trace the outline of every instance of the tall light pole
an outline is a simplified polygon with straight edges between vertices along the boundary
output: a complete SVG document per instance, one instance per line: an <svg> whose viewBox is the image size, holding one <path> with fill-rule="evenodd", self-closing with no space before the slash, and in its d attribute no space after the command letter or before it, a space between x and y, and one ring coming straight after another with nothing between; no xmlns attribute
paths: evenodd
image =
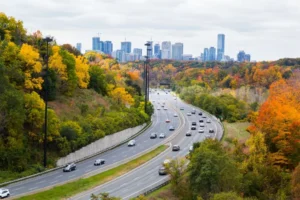
<svg viewBox="0 0 300 200"><path fill-rule="evenodd" d="M45 77L45 95L44 99L45 103L45 113L44 130L44 166L46 169L47 165L47 113L48 95L48 65L49 55L49 51L48 46L50 41L51 43L53 40L53 38L51 37L47 37L43 39L46 42L47 46L46 64Z"/></svg>
<svg viewBox="0 0 300 200"><path fill-rule="evenodd" d="M151 46L151 42L148 41L145 45L147 48L147 55L145 57L146 59L144 63L144 74L145 90L145 113L147 110L147 104L149 100L149 69L150 57L153 55L150 55L152 51Z"/></svg>

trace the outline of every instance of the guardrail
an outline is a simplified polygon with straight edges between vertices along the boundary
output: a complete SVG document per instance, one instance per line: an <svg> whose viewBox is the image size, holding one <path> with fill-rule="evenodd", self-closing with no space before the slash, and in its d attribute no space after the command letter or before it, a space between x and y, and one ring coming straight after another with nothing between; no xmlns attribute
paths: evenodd
<svg viewBox="0 0 300 200"><path fill-rule="evenodd" d="M145 131L152 125L152 121L149 121L146 126L138 132L129 138L121 142L120 143L110 147L101 151L96 153L96 154L91 155L79 160L73 161L76 162L82 162L88 159L105 152L117 147L131 140L131 139L136 137ZM6 186L10 184L15 183L26 180L32 178L40 176L51 172L60 169L61 169L65 166L61 166L50 169L28 176L21 178L6 182L0 184L0 187Z"/></svg>

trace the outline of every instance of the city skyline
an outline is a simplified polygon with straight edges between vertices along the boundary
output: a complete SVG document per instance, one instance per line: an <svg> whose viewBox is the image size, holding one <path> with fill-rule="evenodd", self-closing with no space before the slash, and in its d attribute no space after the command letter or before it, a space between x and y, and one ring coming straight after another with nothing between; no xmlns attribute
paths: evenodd
<svg viewBox="0 0 300 200"><path fill-rule="evenodd" d="M211 37L223 32L227 35L226 40L227 46L225 54L234 57L241 50L251 53L254 60L275 60L286 57L299 57L300 52L298 48L300 41L300 17L300 5L297 0L292 0L287 3L278 1L274 3L269 0L262 1L241 2L237 0L226 2L219 0L204 1L190 0L114 0L87 1L74 0L72 4L66 1L52 1L48 0L41 2L30 0L26 1L16 0L0 2L1 11L9 16L13 16L18 20L22 20L29 33L39 30L45 35L54 36L59 44L69 43L75 46L78 42L82 43L82 50L92 49L90 39L99 33L101 37L114 42L114 49L120 49L120 43L125 37L132 42L132 47L143 48L145 41L151 40L155 42L164 41L180 42L184 44L185 53L200 55L203 48L212 46L217 47L215 37ZM200 23L200 19L205 19L205 23ZM252 6L259 2L260 7ZM101 12L97 12L97 8L101 8Z"/></svg>

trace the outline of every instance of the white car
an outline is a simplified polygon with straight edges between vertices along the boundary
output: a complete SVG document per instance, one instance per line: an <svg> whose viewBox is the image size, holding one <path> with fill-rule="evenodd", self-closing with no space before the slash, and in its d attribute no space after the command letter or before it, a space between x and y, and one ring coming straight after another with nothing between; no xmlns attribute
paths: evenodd
<svg viewBox="0 0 300 200"><path fill-rule="evenodd" d="M211 120L209 119L207 119L207 123L211 123Z"/></svg>
<svg viewBox="0 0 300 200"><path fill-rule="evenodd" d="M164 109L165 110L167 110L166 106Z"/></svg>
<svg viewBox="0 0 300 200"><path fill-rule="evenodd" d="M192 144L189 148L190 153L192 150L193 152L193 146Z"/></svg>
<svg viewBox="0 0 300 200"><path fill-rule="evenodd" d="M199 132L200 133L204 133L204 129L199 129L198 133Z"/></svg>
<svg viewBox="0 0 300 200"><path fill-rule="evenodd" d="M9 189L4 188L0 188L0 198L3 198L11 196L10 195Z"/></svg>
<svg viewBox="0 0 300 200"><path fill-rule="evenodd" d="M204 127L205 126L204 123L200 123L200 127Z"/></svg>
<svg viewBox="0 0 300 200"><path fill-rule="evenodd" d="M131 140L128 142L128 146L135 146L136 143L135 140Z"/></svg>
<svg viewBox="0 0 300 200"><path fill-rule="evenodd" d="M175 113L174 112L174 117L178 117L179 116Z"/></svg>
<svg viewBox="0 0 300 200"><path fill-rule="evenodd" d="M165 138L166 137L164 133L161 133L159 136L159 138Z"/></svg>
<svg viewBox="0 0 300 200"><path fill-rule="evenodd" d="M191 113L187 113L187 116L191 116Z"/></svg>

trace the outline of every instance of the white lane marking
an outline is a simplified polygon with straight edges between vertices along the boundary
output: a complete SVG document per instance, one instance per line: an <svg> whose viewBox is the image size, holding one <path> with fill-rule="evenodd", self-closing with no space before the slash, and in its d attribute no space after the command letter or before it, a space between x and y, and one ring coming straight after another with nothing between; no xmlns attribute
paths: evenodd
<svg viewBox="0 0 300 200"><path fill-rule="evenodd" d="M62 177L64 175L58 175L60 176L56 176L55 179Z"/></svg>
<svg viewBox="0 0 300 200"><path fill-rule="evenodd" d="M40 184L45 182L47 180L42 180L44 181L37 182L37 184Z"/></svg>
<svg viewBox="0 0 300 200"><path fill-rule="evenodd" d="M14 189L14 191L19 190L24 188L24 186Z"/></svg>
<svg viewBox="0 0 300 200"><path fill-rule="evenodd" d="M49 183L52 184L50 185L57 183L59 181L57 180Z"/></svg>
<svg viewBox="0 0 300 200"><path fill-rule="evenodd" d="M125 183L121 185L120 188L122 188L122 187L127 185L127 183Z"/></svg>
<svg viewBox="0 0 300 200"><path fill-rule="evenodd" d="M34 187L32 188L28 189L31 191L37 189L39 187Z"/></svg>
<svg viewBox="0 0 300 200"><path fill-rule="evenodd" d="M92 169L88 169L84 171L86 172L85 173L92 171Z"/></svg>
<svg viewBox="0 0 300 200"><path fill-rule="evenodd" d="M70 175L69 178L75 177L75 173L74 175Z"/></svg>
<svg viewBox="0 0 300 200"><path fill-rule="evenodd" d="M135 181L139 179L141 177L137 177L132 180Z"/></svg>

